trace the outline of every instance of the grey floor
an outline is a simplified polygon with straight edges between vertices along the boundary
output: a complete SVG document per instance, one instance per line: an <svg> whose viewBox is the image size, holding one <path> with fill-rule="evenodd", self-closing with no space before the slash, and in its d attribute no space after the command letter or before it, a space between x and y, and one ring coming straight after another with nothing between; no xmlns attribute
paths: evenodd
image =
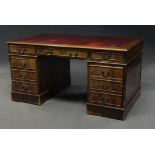
<svg viewBox="0 0 155 155"><path fill-rule="evenodd" d="M142 86L142 93L140 97L135 105L130 112L126 120L124 121L120 121L97 116L87 115L85 106L87 75L87 63L83 61L79 61L71 60L72 86L68 88L64 91L53 98L49 100L41 106L37 106L23 103L18 103L11 101L10 95L10 91L11 85L10 79L9 64L1 65L0 72L0 128L68 128L72 128L70 129L79 128L89 129L108 128L155 128L155 105L154 101L155 95L155 80L152 78L155 77L155 71L154 73L155 64L153 59L150 55L149 57L145 56L143 63Z"/></svg>

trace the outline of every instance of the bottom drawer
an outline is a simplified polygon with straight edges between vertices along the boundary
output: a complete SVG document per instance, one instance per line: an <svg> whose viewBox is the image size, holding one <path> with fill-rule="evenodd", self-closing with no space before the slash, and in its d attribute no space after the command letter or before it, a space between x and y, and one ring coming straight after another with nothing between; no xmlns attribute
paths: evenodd
<svg viewBox="0 0 155 155"><path fill-rule="evenodd" d="M93 91L89 92L88 97L88 102L96 104L106 105L117 106L117 107L121 107L122 103L122 96L108 94L100 92L91 92Z"/></svg>
<svg viewBox="0 0 155 155"><path fill-rule="evenodd" d="M89 89L92 89L101 91L105 91L110 92L117 93L121 94L122 92L122 83L120 82L109 81L105 80L97 79L91 79L90 77L89 82Z"/></svg>
<svg viewBox="0 0 155 155"><path fill-rule="evenodd" d="M30 83L19 81L12 81L12 90L15 91L23 92L32 93L36 94L39 93L38 85L35 83Z"/></svg>

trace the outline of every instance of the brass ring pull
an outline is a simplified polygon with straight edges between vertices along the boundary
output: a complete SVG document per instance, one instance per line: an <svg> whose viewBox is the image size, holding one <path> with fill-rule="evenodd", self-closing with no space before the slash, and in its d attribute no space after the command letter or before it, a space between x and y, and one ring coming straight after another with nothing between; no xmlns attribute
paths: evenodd
<svg viewBox="0 0 155 155"><path fill-rule="evenodd" d="M45 50L45 54L50 54L48 50Z"/></svg>
<svg viewBox="0 0 155 155"><path fill-rule="evenodd" d="M101 73L103 77L109 77L111 72L111 71L106 72L108 71L104 71Z"/></svg>
<svg viewBox="0 0 155 155"><path fill-rule="evenodd" d="M108 98L104 98L106 97L102 98L102 102L105 103L109 103L110 99Z"/></svg>
<svg viewBox="0 0 155 155"><path fill-rule="evenodd" d="M25 79L27 76L28 75L24 72L19 73L21 74L21 78Z"/></svg>
<svg viewBox="0 0 155 155"><path fill-rule="evenodd" d="M28 85L24 84L23 83L22 88L25 92L26 91L28 90Z"/></svg>
<svg viewBox="0 0 155 155"><path fill-rule="evenodd" d="M108 85L103 85L102 89L103 87L103 90L109 90L110 88L110 86Z"/></svg>
<svg viewBox="0 0 155 155"><path fill-rule="evenodd" d="M26 64L24 60L23 61L19 61L18 66L20 68L25 68Z"/></svg>
<svg viewBox="0 0 155 155"><path fill-rule="evenodd" d="M79 56L78 55L78 53L75 53L75 57Z"/></svg>
<svg viewBox="0 0 155 155"><path fill-rule="evenodd" d="M66 55L66 50L64 49L59 52L63 55Z"/></svg>
<svg viewBox="0 0 155 155"><path fill-rule="evenodd" d="M25 50L18 50L20 54L24 54L25 52Z"/></svg>
<svg viewBox="0 0 155 155"><path fill-rule="evenodd" d="M53 51L50 51L51 56L53 53Z"/></svg>
<svg viewBox="0 0 155 155"><path fill-rule="evenodd" d="M102 57L104 59L111 59L112 55L110 54L103 54Z"/></svg>

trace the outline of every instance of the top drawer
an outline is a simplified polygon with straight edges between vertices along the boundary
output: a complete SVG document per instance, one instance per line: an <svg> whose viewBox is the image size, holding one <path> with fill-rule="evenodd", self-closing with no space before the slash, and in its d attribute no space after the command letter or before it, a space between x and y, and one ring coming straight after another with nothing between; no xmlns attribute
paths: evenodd
<svg viewBox="0 0 155 155"><path fill-rule="evenodd" d="M88 51L84 50L73 49L67 48L50 48L38 47L37 50L37 54L42 55L48 55L59 56L64 57L77 58L84 59L88 58Z"/></svg>
<svg viewBox="0 0 155 155"><path fill-rule="evenodd" d="M9 48L9 52L13 54L17 54L21 55L28 54L35 54L35 47L29 46L22 46L14 45L10 45Z"/></svg>
<svg viewBox="0 0 155 155"><path fill-rule="evenodd" d="M111 61L117 61L121 62L124 61L124 55L122 54L117 54L109 52L91 52L90 59L95 60Z"/></svg>

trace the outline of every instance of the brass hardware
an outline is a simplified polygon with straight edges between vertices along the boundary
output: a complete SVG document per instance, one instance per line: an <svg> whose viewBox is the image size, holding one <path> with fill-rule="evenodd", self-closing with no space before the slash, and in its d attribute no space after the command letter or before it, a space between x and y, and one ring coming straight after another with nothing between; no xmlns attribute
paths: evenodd
<svg viewBox="0 0 155 155"><path fill-rule="evenodd" d="M66 53L66 50L65 49L61 49L60 53L63 55L67 54Z"/></svg>
<svg viewBox="0 0 155 155"><path fill-rule="evenodd" d="M103 97L102 100L103 103L109 103L110 99L105 97Z"/></svg>
<svg viewBox="0 0 155 155"><path fill-rule="evenodd" d="M46 55L47 54L48 55L49 53L50 55L49 50L46 50L44 51Z"/></svg>
<svg viewBox="0 0 155 155"><path fill-rule="evenodd" d="M104 91L105 90L109 90L110 88L110 86L108 85L104 85L104 83L102 87Z"/></svg>
<svg viewBox="0 0 155 155"><path fill-rule="evenodd" d="M24 84L23 83L22 88L25 92L28 88L28 85Z"/></svg>
<svg viewBox="0 0 155 155"><path fill-rule="evenodd" d="M75 53L75 57L79 56L78 55L78 53Z"/></svg>
<svg viewBox="0 0 155 155"><path fill-rule="evenodd" d="M27 75L27 73L26 72L22 72L20 73L21 77L21 78L25 79Z"/></svg>
<svg viewBox="0 0 155 155"><path fill-rule="evenodd" d="M18 50L19 54L24 54L26 52L24 48L23 50L21 49Z"/></svg>
<svg viewBox="0 0 155 155"><path fill-rule="evenodd" d="M50 52L51 56L53 53L53 51L51 49Z"/></svg>
<svg viewBox="0 0 155 155"><path fill-rule="evenodd" d="M21 68L25 68L26 64L24 60L18 62L18 67Z"/></svg>
<svg viewBox="0 0 155 155"><path fill-rule="evenodd" d="M75 53L74 56L71 52L69 55L69 56L75 58L78 56L78 53Z"/></svg>
<svg viewBox="0 0 155 155"><path fill-rule="evenodd" d="M108 53L102 55L103 60L104 59L111 59L112 55L110 54L106 54Z"/></svg>
<svg viewBox="0 0 155 155"><path fill-rule="evenodd" d="M101 73L103 77L109 77L110 75L110 71L104 71Z"/></svg>

